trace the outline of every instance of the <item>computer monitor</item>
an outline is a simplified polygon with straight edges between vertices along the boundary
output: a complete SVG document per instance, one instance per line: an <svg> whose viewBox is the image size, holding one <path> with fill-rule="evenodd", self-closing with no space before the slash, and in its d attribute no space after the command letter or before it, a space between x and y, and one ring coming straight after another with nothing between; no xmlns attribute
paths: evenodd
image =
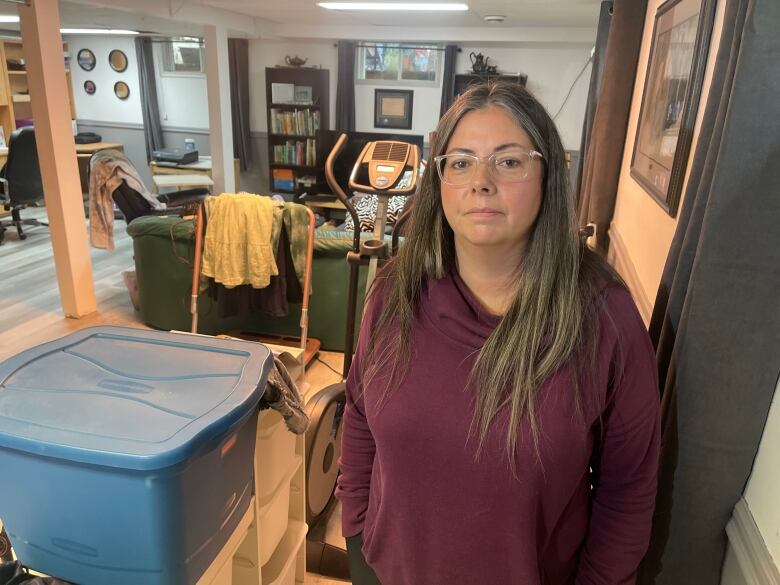
<svg viewBox="0 0 780 585"><path fill-rule="evenodd" d="M366 144L373 141L390 140L405 142L419 146L421 159L422 157L424 139L423 135L360 132L347 132L348 138L346 145L335 161L333 168L334 176L337 182L348 196L352 195L348 187L349 178L355 163ZM339 137L344 132L329 130L318 130L316 134L317 144L317 158L318 164L324 166L328 156L335 145ZM323 177L322 185L318 185L320 194L333 194Z"/></svg>

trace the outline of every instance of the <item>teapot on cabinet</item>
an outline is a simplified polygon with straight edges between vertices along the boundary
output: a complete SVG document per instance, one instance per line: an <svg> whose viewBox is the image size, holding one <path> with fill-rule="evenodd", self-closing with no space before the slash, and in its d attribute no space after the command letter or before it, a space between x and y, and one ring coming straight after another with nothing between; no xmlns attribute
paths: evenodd
<svg viewBox="0 0 780 585"><path fill-rule="evenodd" d="M472 64L472 68L473 72L478 74L487 72L488 68L488 64L489 57L485 57L482 53L477 53L471 52L469 56Z"/></svg>
<svg viewBox="0 0 780 585"><path fill-rule="evenodd" d="M285 62L288 66L297 67L301 67L309 60L305 58L301 58L297 56L291 57L289 55L285 57Z"/></svg>

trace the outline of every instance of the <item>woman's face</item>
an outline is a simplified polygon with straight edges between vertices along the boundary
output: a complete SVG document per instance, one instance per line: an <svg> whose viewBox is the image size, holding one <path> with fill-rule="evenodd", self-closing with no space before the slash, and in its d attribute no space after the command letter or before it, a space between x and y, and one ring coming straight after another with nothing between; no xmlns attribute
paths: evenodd
<svg viewBox="0 0 780 585"><path fill-rule="evenodd" d="M492 173L487 159L491 154L536 149L528 135L508 112L499 106L489 106L468 113L459 122L450 138L445 154L462 153L484 157L468 184L454 186L441 181L441 197L444 214L454 233L456 248L459 253L466 247L480 248L484 250L508 253L522 253L530 236L541 206L542 194L542 164L538 158L533 158L526 179L522 182L504 182Z"/></svg>

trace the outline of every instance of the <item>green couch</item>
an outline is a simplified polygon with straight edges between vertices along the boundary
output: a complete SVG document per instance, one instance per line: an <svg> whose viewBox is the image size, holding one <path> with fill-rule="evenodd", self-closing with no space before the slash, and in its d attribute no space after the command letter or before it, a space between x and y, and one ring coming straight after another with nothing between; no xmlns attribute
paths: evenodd
<svg viewBox="0 0 780 585"><path fill-rule="evenodd" d="M176 217L145 216L135 219L126 230L133 239L134 255L139 294L141 319L150 327L167 330L190 330L191 316L189 311L191 294L192 262L194 251L194 235L193 222ZM346 255L351 246L352 233L334 230L317 230L315 236L309 316L309 336L320 340L324 350L343 351L346 328L348 274ZM281 318L269 317L259 313L246 318L218 318L214 304L205 292L199 296L199 333L214 334L240 330L279 335L300 336L300 304L291 304L289 316ZM366 268L361 266L358 295L358 309L356 317L356 332L359 327L365 288Z"/></svg>

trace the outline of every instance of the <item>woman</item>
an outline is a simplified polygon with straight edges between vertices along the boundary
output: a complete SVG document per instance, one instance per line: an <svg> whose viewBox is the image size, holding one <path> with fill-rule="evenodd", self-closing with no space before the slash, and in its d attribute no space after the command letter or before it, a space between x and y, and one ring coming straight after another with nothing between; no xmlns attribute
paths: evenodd
<svg viewBox="0 0 780 585"><path fill-rule="evenodd" d="M620 278L580 242L559 134L546 111L525 89L510 83L473 86L460 97L439 122L429 164L417 195L404 247L375 283L365 313L357 352L348 379L338 491L351 561L369 563L362 569L353 563L353 582L389 585L630 584L648 543L655 492L659 443L659 399L653 350L640 317Z"/></svg>

